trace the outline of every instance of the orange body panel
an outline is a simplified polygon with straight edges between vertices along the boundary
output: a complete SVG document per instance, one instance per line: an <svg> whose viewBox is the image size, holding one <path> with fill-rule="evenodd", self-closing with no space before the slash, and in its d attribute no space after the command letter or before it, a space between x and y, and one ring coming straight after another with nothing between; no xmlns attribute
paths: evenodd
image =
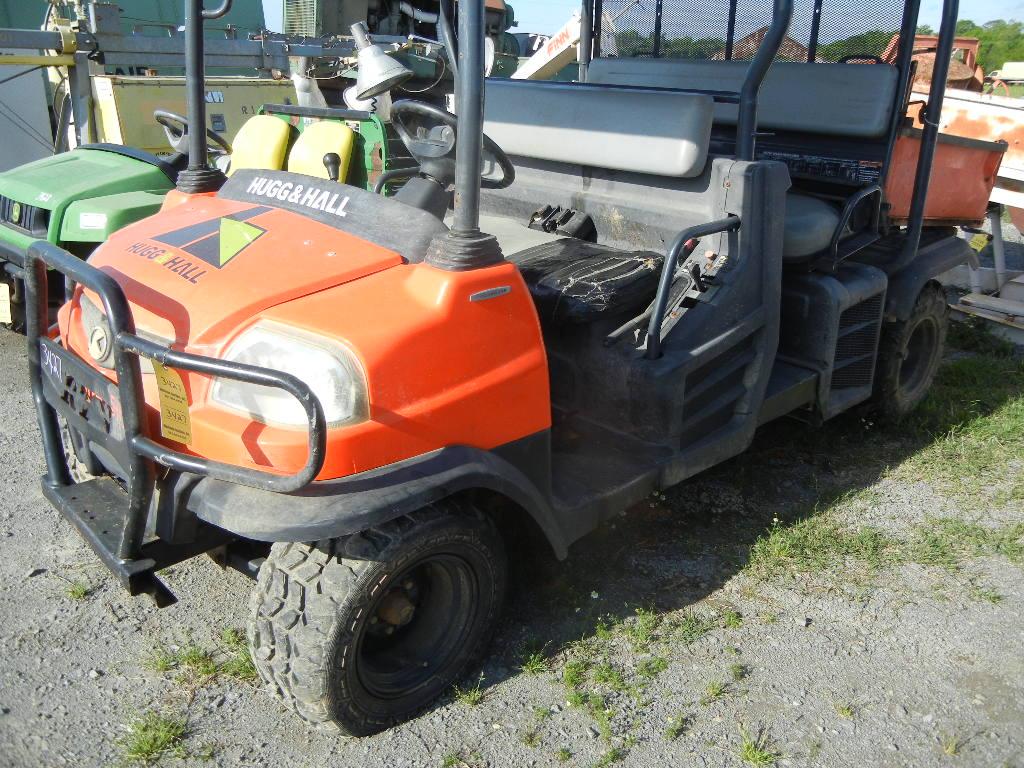
<svg viewBox="0 0 1024 768"><path fill-rule="evenodd" d="M523 280L512 263L463 272L444 271L425 264L407 264L393 252L297 214L273 208L245 220L265 231L221 267L200 263L184 267L185 252L159 242L166 234L196 223L253 209L251 205L201 195L166 206L160 214L119 232L89 260L112 276L125 288L139 331L160 337L179 350L220 357L239 334L262 319L326 337L349 348L363 365L368 389L369 420L329 430L325 464L319 479L329 479L365 471L449 445L463 444L488 450L550 427L551 416L546 358L535 309ZM306 430L265 425L210 401L211 378L180 370L189 399L193 441L188 447L160 438L156 376L143 374L150 436L173 448L232 464L284 472L295 472L306 460ZM59 314L64 343L91 364L77 301ZM496 288L509 290L484 300L471 301L470 296ZM148 248L169 252L153 257Z"/></svg>

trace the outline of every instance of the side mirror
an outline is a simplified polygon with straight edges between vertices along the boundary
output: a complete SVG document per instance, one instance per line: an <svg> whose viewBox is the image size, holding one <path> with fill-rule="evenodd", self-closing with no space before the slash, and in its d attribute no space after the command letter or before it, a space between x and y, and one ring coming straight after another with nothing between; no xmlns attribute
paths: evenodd
<svg viewBox="0 0 1024 768"><path fill-rule="evenodd" d="M339 181L341 161L340 156L336 153L331 152L324 155L322 161L328 173L329 179L336 182Z"/></svg>

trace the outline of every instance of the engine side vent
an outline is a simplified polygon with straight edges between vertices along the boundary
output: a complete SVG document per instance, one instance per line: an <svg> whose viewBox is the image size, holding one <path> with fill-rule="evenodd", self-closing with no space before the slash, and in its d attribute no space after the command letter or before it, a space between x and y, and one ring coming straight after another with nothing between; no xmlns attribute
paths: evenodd
<svg viewBox="0 0 1024 768"><path fill-rule="evenodd" d="M320 0L285 0L284 7L284 34L300 36L317 36L321 34L321 21L319 11Z"/></svg>
<svg viewBox="0 0 1024 768"><path fill-rule="evenodd" d="M873 377L876 351L882 316L884 294L878 294L845 310L840 317L838 338L831 382L831 388L870 386Z"/></svg>

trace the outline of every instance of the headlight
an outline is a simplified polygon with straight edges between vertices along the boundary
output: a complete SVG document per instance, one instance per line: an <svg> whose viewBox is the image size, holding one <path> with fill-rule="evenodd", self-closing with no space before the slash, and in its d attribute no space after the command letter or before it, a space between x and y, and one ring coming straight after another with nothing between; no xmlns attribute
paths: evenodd
<svg viewBox="0 0 1024 768"><path fill-rule="evenodd" d="M337 426L366 420L368 413L365 377L359 363L346 348L327 339L277 325L259 324L242 333L230 346L224 356L225 360L287 372L304 381L321 403L328 425ZM299 401L286 391L227 378L216 378L210 398L219 404L243 413L263 423L291 426L306 425L306 415Z"/></svg>

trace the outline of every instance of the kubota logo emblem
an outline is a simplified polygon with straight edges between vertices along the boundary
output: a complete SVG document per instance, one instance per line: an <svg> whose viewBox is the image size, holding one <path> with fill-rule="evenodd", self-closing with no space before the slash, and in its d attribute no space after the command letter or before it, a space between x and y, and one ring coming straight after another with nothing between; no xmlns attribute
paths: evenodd
<svg viewBox="0 0 1024 768"><path fill-rule="evenodd" d="M221 269L264 234L267 230L246 221L271 209L266 207L257 206L225 217L219 217L182 228L152 238L152 242L178 249L196 260L177 254L146 241L136 243L128 248L128 252L135 253L164 267L195 284L206 274L207 265Z"/></svg>

